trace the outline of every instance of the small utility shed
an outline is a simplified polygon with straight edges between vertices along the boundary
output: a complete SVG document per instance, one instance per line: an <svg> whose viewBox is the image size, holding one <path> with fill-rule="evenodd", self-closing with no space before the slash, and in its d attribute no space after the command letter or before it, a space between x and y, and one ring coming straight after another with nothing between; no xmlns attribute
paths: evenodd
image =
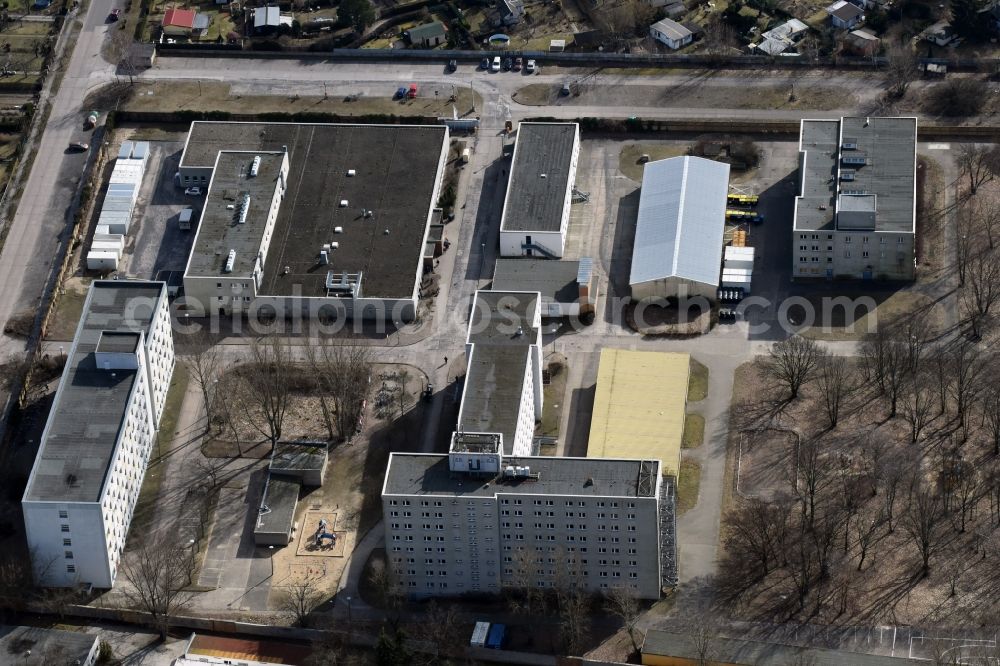
<svg viewBox="0 0 1000 666"><path fill-rule="evenodd" d="M679 473L681 445L683 434L690 369L690 355L682 353L648 352L604 348L601 354L587 453L588 458L643 459L660 459L662 474L676 477Z"/></svg>
<svg viewBox="0 0 1000 666"><path fill-rule="evenodd" d="M647 163L644 170L632 260L630 283L632 297L637 300L699 295L714 300L719 281L724 240L725 215L730 165L698 157L684 156Z"/></svg>
<svg viewBox="0 0 1000 666"><path fill-rule="evenodd" d="M267 545L284 546L291 542L295 530L294 517L301 485L299 481L293 477L271 473L268 477L259 507L254 529L254 544L259 545Z"/></svg>
<svg viewBox="0 0 1000 666"><path fill-rule="evenodd" d="M540 292L542 308L541 316L545 318L575 316L593 311L597 296L596 286L593 277L593 261L589 257L576 261L519 258L499 258L496 262L491 289L496 291L525 292Z"/></svg>

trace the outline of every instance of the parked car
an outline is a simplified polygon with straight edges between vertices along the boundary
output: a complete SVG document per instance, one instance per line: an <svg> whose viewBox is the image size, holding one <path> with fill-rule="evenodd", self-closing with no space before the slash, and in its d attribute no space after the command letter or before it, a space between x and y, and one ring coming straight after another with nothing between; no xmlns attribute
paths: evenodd
<svg viewBox="0 0 1000 666"><path fill-rule="evenodd" d="M107 22L112 23L118 21L120 17L121 11L119 8L112 9L107 18Z"/></svg>
<svg viewBox="0 0 1000 666"><path fill-rule="evenodd" d="M69 144L69 150L73 152L83 152L89 150L89 144L82 142L74 142Z"/></svg>
<svg viewBox="0 0 1000 666"><path fill-rule="evenodd" d="M406 97L407 93L407 88L404 86L399 86L396 91L393 98L396 99L402 99Z"/></svg>
<svg viewBox="0 0 1000 666"><path fill-rule="evenodd" d="M561 88L560 93L563 96L567 96L571 95L571 88L569 83L564 83Z"/></svg>
<svg viewBox="0 0 1000 666"><path fill-rule="evenodd" d="M518 72L516 71L521 71L523 64L522 58L519 56L514 59L512 67L513 71Z"/></svg>
<svg viewBox="0 0 1000 666"><path fill-rule="evenodd" d="M185 189L184 194L190 196L202 196L202 189L199 187L189 187Z"/></svg>
<svg viewBox="0 0 1000 666"><path fill-rule="evenodd" d="M534 59L528 59L525 68L525 72L528 74L534 74L536 71L536 63Z"/></svg>
<svg viewBox="0 0 1000 666"><path fill-rule="evenodd" d="M495 56L492 61L490 69L493 72L499 72L501 68L501 59L499 56Z"/></svg>
<svg viewBox="0 0 1000 666"><path fill-rule="evenodd" d="M481 61L480 65L481 69L486 70L488 70L490 66L490 60L488 57L484 57Z"/></svg>
<svg viewBox="0 0 1000 666"><path fill-rule="evenodd" d="M512 67L512 62L511 58L507 57L509 58L504 58L502 63L502 67L504 71L510 71Z"/></svg>
<svg viewBox="0 0 1000 666"><path fill-rule="evenodd" d="M412 99L416 98L418 95L418 88L415 83L411 83L408 90L407 94L407 98Z"/></svg>
<svg viewBox="0 0 1000 666"><path fill-rule="evenodd" d="M450 72L454 72L456 71L458 66L457 64L457 60L453 59L448 61L447 66L447 71Z"/></svg>

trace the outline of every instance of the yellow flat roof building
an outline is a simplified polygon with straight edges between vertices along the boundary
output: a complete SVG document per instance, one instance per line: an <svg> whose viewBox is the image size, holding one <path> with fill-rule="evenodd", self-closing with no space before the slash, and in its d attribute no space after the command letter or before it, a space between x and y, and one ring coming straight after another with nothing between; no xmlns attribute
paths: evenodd
<svg viewBox="0 0 1000 666"><path fill-rule="evenodd" d="M678 476L690 370L690 355L682 353L648 352L613 349L602 349L587 454L591 458L657 459L662 461L663 475Z"/></svg>

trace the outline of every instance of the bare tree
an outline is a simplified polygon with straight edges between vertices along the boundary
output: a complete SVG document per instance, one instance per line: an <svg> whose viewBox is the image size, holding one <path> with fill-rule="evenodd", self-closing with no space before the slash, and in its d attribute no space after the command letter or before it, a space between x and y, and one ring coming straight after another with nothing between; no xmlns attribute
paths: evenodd
<svg viewBox="0 0 1000 666"><path fill-rule="evenodd" d="M395 573L386 559L377 559L373 558L370 563L368 578L378 597L378 602L390 617L390 621L398 621L399 611L403 600L403 596Z"/></svg>
<svg viewBox="0 0 1000 666"><path fill-rule="evenodd" d="M910 427L910 441L913 445L919 440L920 436L930 419L933 402L933 396L924 373L917 373L907 385L902 400L902 415Z"/></svg>
<svg viewBox="0 0 1000 666"><path fill-rule="evenodd" d="M765 375L776 381L788 390L790 400L796 399L802 386L812 378L819 362L822 351L815 341L794 335L786 340L774 343L771 348L768 356L763 358L763 370Z"/></svg>
<svg viewBox="0 0 1000 666"><path fill-rule="evenodd" d="M846 359L826 353L822 353L818 364L817 383L823 398L824 405L830 428L836 428L843 403L854 389L854 380L852 370Z"/></svg>
<svg viewBox="0 0 1000 666"><path fill-rule="evenodd" d="M981 336L983 323L987 321L991 313L991 309L1000 301L1000 264L991 252L978 251L973 254L967 262L965 289L961 291L961 300L966 317L971 327L973 337L978 340Z"/></svg>
<svg viewBox="0 0 1000 666"><path fill-rule="evenodd" d="M1000 384L995 381L986 382L982 398L980 402L984 421L992 443L994 456L1000 456ZM996 377L994 373L997 369L995 363L992 369L991 376Z"/></svg>
<svg viewBox="0 0 1000 666"><path fill-rule="evenodd" d="M887 65L886 70L887 81L890 88L890 94L897 99L904 97L910 85L919 75L919 63L916 55L912 49L908 46L899 46L889 49L886 60Z"/></svg>
<svg viewBox="0 0 1000 666"><path fill-rule="evenodd" d="M977 398L982 388L982 380L986 365L986 358L975 344L962 339L950 346L947 355L951 378L950 388L962 432L963 440L968 436L969 419L967 418L969 409Z"/></svg>
<svg viewBox="0 0 1000 666"><path fill-rule="evenodd" d="M797 457L797 469L798 489L804 525L807 530L813 531L815 524L817 501L821 491L826 484L833 469L830 458L823 453L819 440L813 438L803 439L800 444Z"/></svg>
<svg viewBox="0 0 1000 666"><path fill-rule="evenodd" d="M560 634L567 654L571 656L578 655L582 653L585 640L590 629L592 598L580 584L578 580L567 580L564 584L556 586L555 593L559 622Z"/></svg>
<svg viewBox="0 0 1000 666"><path fill-rule="evenodd" d="M220 350L206 332L202 331L191 337L188 353L189 361L188 365L192 379L197 384L202 397L206 421L206 431L211 427L212 407L222 362Z"/></svg>
<svg viewBox="0 0 1000 666"><path fill-rule="evenodd" d="M254 340L250 347L251 365L239 368L245 393L242 403L245 418L253 427L270 440L273 448L281 438L283 421L290 402L291 381L294 370L289 349L286 343L276 336Z"/></svg>
<svg viewBox="0 0 1000 666"><path fill-rule="evenodd" d="M227 462L226 459L195 454L195 466L200 475L208 480L210 488L214 489L218 487L220 482L220 475Z"/></svg>
<svg viewBox="0 0 1000 666"><path fill-rule="evenodd" d="M956 156L956 164L959 168L962 177L968 178L969 194L973 197L977 192L979 187L993 179L998 171L998 162L1000 162L1000 150L989 145L982 144L966 143L959 146Z"/></svg>
<svg viewBox="0 0 1000 666"><path fill-rule="evenodd" d="M606 607L608 612L621 620L633 647L633 654L639 654L640 646L637 637L639 631L637 627L638 621L641 616L641 609L638 600L631 590L624 587L613 587L606 595Z"/></svg>
<svg viewBox="0 0 1000 666"><path fill-rule="evenodd" d="M400 412L400 417L404 414L407 402L407 385L410 379L411 375L408 369L401 367L396 374L398 387L397 388L397 394L398 404Z"/></svg>
<svg viewBox="0 0 1000 666"><path fill-rule="evenodd" d="M278 604L280 610L288 614L296 625L300 627L306 627L311 613L322 601L324 596L321 587L321 580L319 576L310 575L283 587L279 595Z"/></svg>
<svg viewBox="0 0 1000 666"><path fill-rule="evenodd" d="M930 571L930 559L940 544L942 533L942 523L944 514L940 495L933 487L924 482L917 481L901 521L903 527L911 542L917 548L921 561L921 576L926 577Z"/></svg>
<svg viewBox="0 0 1000 666"><path fill-rule="evenodd" d="M137 549L121 557L120 570L128 584L120 586L121 592L133 606L148 613L151 617L153 627L159 632L161 639L166 638L171 616L175 615L185 607L194 595L186 589L190 586L195 566L193 552L178 552L176 545L167 539L146 538L140 541Z"/></svg>
<svg viewBox="0 0 1000 666"><path fill-rule="evenodd" d="M307 359L314 371L320 386L320 398L331 441L335 437L334 428L341 439L348 439L354 431L361 413L362 405L369 391L372 364L370 348L364 345L328 344L309 346L307 353Z"/></svg>
<svg viewBox="0 0 1000 666"><path fill-rule="evenodd" d="M767 576L771 569L784 563L790 519L787 502L768 502L753 498L739 504L724 516L727 551L735 555L745 562L752 562L759 567L757 573L760 578Z"/></svg>
<svg viewBox="0 0 1000 666"><path fill-rule="evenodd" d="M861 571L869 550L884 520L884 508L876 502L869 502L862 510L854 521L855 532L859 558L857 567L857 571Z"/></svg>
<svg viewBox="0 0 1000 666"><path fill-rule="evenodd" d="M464 647L460 630L461 619L457 609L454 604L444 602L439 603L432 601L428 606L422 628L422 638L434 648L431 653L424 655L421 661L429 666L448 662L445 656L459 655ZM414 655L419 659L422 655Z"/></svg>

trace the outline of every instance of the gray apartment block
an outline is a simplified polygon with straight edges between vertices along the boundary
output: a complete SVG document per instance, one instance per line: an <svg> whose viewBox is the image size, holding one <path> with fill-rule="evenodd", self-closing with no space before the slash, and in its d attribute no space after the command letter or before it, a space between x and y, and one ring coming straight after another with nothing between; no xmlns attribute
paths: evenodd
<svg viewBox="0 0 1000 666"><path fill-rule="evenodd" d="M622 586L641 598L658 598L666 582L661 569L663 483L659 461L536 457L503 457L496 472L474 474L458 472L447 455L391 453L382 494L387 552L401 588L410 597L453 596L471 593L499 593L502 589L530 586L546 588L575 584L595 593ZM462 455L454 443L451 456Z"/></svg>
<svg viewBox="0 0 1000 666"><path fill-rule="evenodd" d="M913 280L915 267L916 201L916 118L845 117L839 120L802 120L800 144L799 194L796 199L793 235L793 277Z"/></svg>

